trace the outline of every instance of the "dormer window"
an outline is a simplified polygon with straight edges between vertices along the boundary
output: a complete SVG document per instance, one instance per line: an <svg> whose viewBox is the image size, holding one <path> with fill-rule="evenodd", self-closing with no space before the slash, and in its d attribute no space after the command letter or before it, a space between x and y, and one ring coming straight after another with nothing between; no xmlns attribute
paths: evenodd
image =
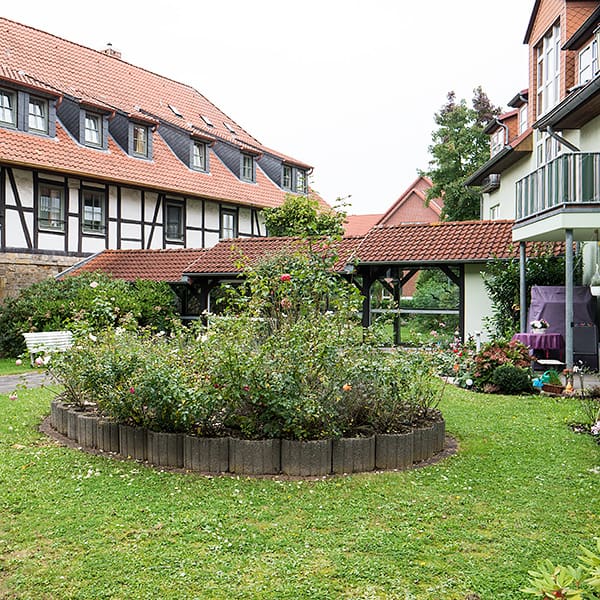
<svg viewBox="0 0 600 600"><path fill-rule="evenodd" d="M283 165L282 182L282 188L286 190L292 190L292 167L288 165Z"/></svg>
<svg viewBox="0 0 600 600"><path fill-rule="evenodd" d="M12 127L17 127L17 108L16 93L6 90L0 89L0 125Z"/></svg>
<svg viewBox="0 0 600 600"><path fill-rule="evenodd" d="M87 112L86 111L84 121L84 141L86 145L97 146L103 146L102 125L102 117L98 114Z"/></svg>
<svg viewBox="0 0 600 600"><path fill-rule="evenodd" d="M242 154L241 175L241 179L245 181L251 182L255 182L254 159L251 155Z"/></svg>
<svg viewBox="0 0 600 600"><path fill-rule="evenodd" d="M307 189L306 172L300 169L297 169L296 174L296 192L301 193L306 193Z"/></svg>
<svg viewBox="0 0 600 600"><path fill-rule="evenodd" d="M505 142L505 132L503 128L499 128L491 135L490 144L490 153L492 157L504 148Z"/></svg>
<svg viewBox="0 0 600 600"><path fill-rule="evenodd" d="M197 141L193 143L192 154L192 168L196 170L205 171L207 170L207 164L206 157L207 153L206 144L202 142Z"/></svg>
<svg viewBox="0 0 600 600"><path fill-rule="evenodd" d="M136 156L145 158L149 157L149 127L135 123L132 126L132 154Z"/></svg>
<svg viewBox="0 0 600 600"><path fill-rule="evenodd" d="M289 165L284 164L282 165L281 180L281 185L282 189L300 194L305 194L307 191L307 176L306 171L297 167L293 167Z"/></svg>
<svg viewBox="0 0 600 600"><path fill-rule="evenodd" d="M48 134L48 101L40 98L30 97L29 101L28 118L28 130Z"/></svg>
<svg viewBox="0 0 600 600"><path fill-rule="evenodd" d="M145 126L134 124L133 129L133 150L134 154L146 157L148 154L148 128Z"/></svg>

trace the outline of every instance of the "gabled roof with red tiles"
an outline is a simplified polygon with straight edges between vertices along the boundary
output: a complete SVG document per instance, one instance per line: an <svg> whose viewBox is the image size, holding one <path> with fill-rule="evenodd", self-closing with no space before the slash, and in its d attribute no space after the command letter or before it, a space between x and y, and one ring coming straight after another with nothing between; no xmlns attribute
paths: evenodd
<svg viewBox="0 0 600 600"><path fill-rule="evenodd" d="M105 250L75 265L61 274L61 276L78 274L82 272L102 272L117 278L132 282L139 279L172 283L181 282L183 273L186 267L207 251L202 249L168 249L152 250L132 249L130 250Z"/></svg>
<svg viewBox="0 0 600 600"><path fill-rule="evenodd" d="M402 208L407 205L412 196L416 195L423 204L423 207L427 207L431 212L433 216L440 217L444 203L442 198L436 198L431 200L427 206L426 201L426 191L433 186L431 179L423 175L419 175L392 205L380 218L376 225L385 225L392 224L394 220L399 219L403 222L412 222L418 219L412 218L410 214L402 215ZM422 217L419 221L423 221Z"/></svg>
<svg viewBox="0 0 600 600"><path fill-rule="evenodd" d="M78 99L85 105L101 107L108 112L117 111L134 119L152 123L164 122L209 139L220 139L256 154L271 154L284 161L303 168L311 168L307 164L263 146L259 141L192 87L130 64L120 59L4 18L0 18L0 80L39 90L59 98L63 96ZM48 138L3 128L0 134L0 155L3 161L21 166L49 169L61 172L150 188L261 207L280 205L287 195L258 168L256 183L242 182L223 165L215 153L210 149L210 174L193 171L177 159L160 135L160 124L153 138L153 160L149 161L131 157L110 138L107 152L78 144L58 122L56 138ZM181 117L177 116L169 106L175 107ZM212 123L212 128L203 120L203 116Z"/></svg>
<svg viewBox="0 0 600 600"><path fill-rule="evenodd" d="M442 222L422 224L404 224L396 226L373 228L364 239L356 250L355 258L359 264L401 263L418 265L442 263L477 263L496 258L501 259L511 258L518 255L518 249L512 241L512 228L515 221L509 220Z"/></svg>
<svg viewBox="0 0 600 600"><path fill-rule="evenodd" d="M348 237L357 236L363 236L380 220L383 215L380 213L378 214L370 214L348 215L347 216L344 222L344 236Z"/></svg>

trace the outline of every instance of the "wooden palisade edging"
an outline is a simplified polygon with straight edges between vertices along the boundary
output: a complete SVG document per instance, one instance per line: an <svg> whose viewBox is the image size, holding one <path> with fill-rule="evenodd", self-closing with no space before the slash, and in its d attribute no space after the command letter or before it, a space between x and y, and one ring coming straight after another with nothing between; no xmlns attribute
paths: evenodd
<svg viewBox="0 0 600 600"><path fill-rule="evenodd" d="M148 462L156 466L177 468L206 473L231 473L247 475L284 475L306 477L385 470L402 470L429 459L443 450L445 443L445 423L442 419L430 425L399 434L379 434L368 437L302 441L280 439L248 440L230 437L205 438L179 433L158 432L116 423L57 400L52 402L50 424L58 433L79 444L82 448L96 450Z"/></svg>

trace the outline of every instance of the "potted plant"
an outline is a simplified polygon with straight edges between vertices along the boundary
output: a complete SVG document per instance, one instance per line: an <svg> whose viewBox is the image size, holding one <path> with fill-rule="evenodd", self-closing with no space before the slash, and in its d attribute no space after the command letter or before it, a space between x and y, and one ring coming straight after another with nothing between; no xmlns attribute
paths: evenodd
<svg viewBox="0 0 600 600"><path fill-rule="evenodd" d="M534 320L530 323L532 333L542 334L546 332L547 328L549 327L549 323L544 319L540 319Z"/></svg>
<svg viewBox="0 0 600 600"><path fill-rule="evenodd" d="M542 374L542 389L543 391L555 394L562 394L564 390L563 384L559 374L556 370L550 369Z"/></svg>

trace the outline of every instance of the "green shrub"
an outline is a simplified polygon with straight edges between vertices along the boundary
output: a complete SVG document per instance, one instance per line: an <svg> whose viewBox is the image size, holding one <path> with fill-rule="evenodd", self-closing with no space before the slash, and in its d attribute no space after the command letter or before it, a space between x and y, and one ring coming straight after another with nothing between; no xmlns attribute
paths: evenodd
<svg viewBox="0 0 600 600"><path fill-rule="evenodd" d="M497 386L500 393L512 395L532 391L531 374L529 370L509 364L499 366L495 369L492 375L492 383Z"/></svg>
<svg viewBox="0 0 600 600"><path fill-rule="evenodd" d="M487 389L495 389L493 379L494 372L499 367L505 365L510 365L524 369L531 375L531 359L528 347L519 342L513 341L496 340L483 345L479 353L476 354L473 361L473 380L475 388L484 391Z"/></svg>
<svg viewBox="0 0 600 600"><path fill-rule="evenodd" d="M59 280L48 279L26 288L17 298L7 299L0 308L0 356L19 356L25 349L22 333L32 331L46 331L70 329L79 334L95 333L109 327L123 327L130 328L151 326L157 330L171 331L177 321L173 293L167 284L148 281L138 281L132 284L100 273L87 273Z"/></svg>

